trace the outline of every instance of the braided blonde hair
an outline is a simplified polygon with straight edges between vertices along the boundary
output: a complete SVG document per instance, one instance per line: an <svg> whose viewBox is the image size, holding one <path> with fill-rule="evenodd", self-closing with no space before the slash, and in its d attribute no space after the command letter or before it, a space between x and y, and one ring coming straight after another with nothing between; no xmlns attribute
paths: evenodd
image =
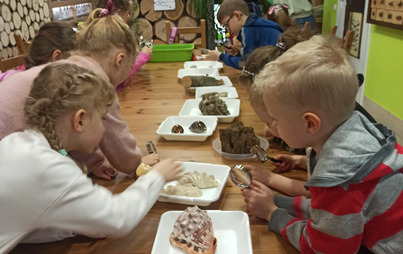
<svg viewBox="0 0 403 254"><path fill-rule="evenodd" d="M75 112L80 109L85 109L91 115L95 109L99 111L112 104L116 96L113 87L104 80L88 70L72 64L59 62L55 62L44 68L35 79L28 97L25 104L24 111L27 125L31 128L38 130L46 137L52 149L59 151L63 149L63 145L55 131L56 122L67 114Z"/></svg>

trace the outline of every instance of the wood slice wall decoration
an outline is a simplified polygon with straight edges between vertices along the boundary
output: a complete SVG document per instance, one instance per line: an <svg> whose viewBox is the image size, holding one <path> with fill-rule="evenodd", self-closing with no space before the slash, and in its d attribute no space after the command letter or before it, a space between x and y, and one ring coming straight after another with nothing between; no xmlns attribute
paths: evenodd
<svg viewBox="0 0 403 254"><path fill-rule="evenodd" d="M20 35L25 42L33 39L35 35L35 31L39 30L40 26L50 21L48 2L43 0L9 0L7 1L0 1L0 11L1 15L0 20L0 55L1 59L6 59L18 56L20 53L16 45L16 41L14 37L14 34Z"/></svg>
<svg viewBox="0 0 403 254"><path fill-rule="evenodd" d="M165 21L171 21L171 27L190 27L199 26L199 21L196 16L193 6L193 0L175 0L175 10L165 11L154 11L154 0L138 0L138 8L140 12L138 16L138 33L148 40L153 39L155 44L167 43L169 38L166 38L165 25ZM201 41L200 34L184 34L183 36L188 43Z"/></svg>

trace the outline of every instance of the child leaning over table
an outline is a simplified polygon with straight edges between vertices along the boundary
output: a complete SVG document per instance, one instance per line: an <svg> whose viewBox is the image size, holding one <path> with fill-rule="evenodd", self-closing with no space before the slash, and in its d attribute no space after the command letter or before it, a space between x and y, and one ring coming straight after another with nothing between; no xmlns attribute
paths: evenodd
<svg viewBox="0 0 403 254"><path fill-rule="evenodd" d="M122 18L125 23L129 24L130 22L131 15L133 8L133 1L129 0L109 0L105 1L99 1L98 7L105 8L111 14L117 14ZM116 87L116 91L119 92L125 87L129 84L133 77L140 69L140 68L152 58L152 47L144 46L139 53L136 58L135 62L130 71L129 77L123 82Z"/></svg>
<svg viewBox="0 0 403 254"><path fill-rule="evenodd" d="M78 33L75 43L75 50L67 60L60 60L87 68L101 76L115 88L126 79L134 62L136 51L136 41L131 31L118 15L108 15L107 12L102 13L97 8L93 13L98 13L95 19ZM126 122L122 120L120 113L120 106L118 97L116 95L114 104L108 108L108 113L105 118L104 122L106 130L98 149L90 154L74 151L68 153L80 166L84 164L89 173L108 180L118 171L129 174L133 174L142 161L151 166L159 161L158 155L153 154L142 157L141 151L137 144L135 137L131 134ZM25 99L28 94L34 79L46 65L40 65L25 71L14 74L1 83L0 88L0 139L16 131L25 130L23 109Z"/></svg>
<svg viewBox="0 0 403 254"><path fill-rule="evenodd" d="M227 30L231 34L235 36L241 42L242 47L238 56L233 56L230 54L225 54L218 51L210 51L207 55L207 60L219 60L224 62L225 64L234 68L240 69L239 64L240 61L244 61L252 51L256 48L268 45L276 45L279 36L282 32L281 27L276 23L265 19L254 14L250 14L247 3L243 0L224 0L217 13L217 19Z"/></svg>
<svg viewBox="0 0 403 254"><path fill-rule="evenodd" d="M245 196L246 203L258 196L264 196L268 204L264 209L255 207L251 209L252 213L269 221L269 229L281 235L303 253L356 253L362 245L376 253L399 253L403 248L403 147L398 144L392 131L381 124L373 124L359 112L354 111L355 99L358 88L357 76L346 54L340 47L332 45L322 37L314 36L308 41L299 43L290 49L277 59L266 66L255 79L254 86L262 91L268 120L281 138L293 147L313 147L307 156L309 177L305 185L310 190L311 198L309 209L301 210L293 208L298 207L299 198L286 198L279 202L268 187L254 180L251 188Z"/></svg>
<svg viewBox="0 0 403 254"><path fill-rule="evenodd" d="M87 153L93 152L101 141L104 130L103 120L108 108L115 100L114 88L102 78L97 76L92 72L72 64L58 62L49 65L43 69L35 80L25 104L25 112L28 128L22 132L17 132L9 135L0 141L0 172L2 176L0 187L1 218L0 225L0 253L7 253L20 242L43 242L59 240L79 234L91 237L121 237L132 231L154 204L165 182L177 179L183 171L180 163L167 159L155 165L149 173L141 177L120 194L114 195L104 187L95 185L90 180L66 153L72 150L76 150Z"/></svg>
<svg viewBox="0 0 403 254"><path fill-rule="evenodd" d="M22 66L15 70L11 69L3 73L0 71L0 82L1 82L13 74L39 65L64 59L70 56L70 51L73 50L76 33L72 24L66 21L52 21L46 23L40 27L38 33L34 38L31 44L29 54L25 58L26 66Z"/></svg>

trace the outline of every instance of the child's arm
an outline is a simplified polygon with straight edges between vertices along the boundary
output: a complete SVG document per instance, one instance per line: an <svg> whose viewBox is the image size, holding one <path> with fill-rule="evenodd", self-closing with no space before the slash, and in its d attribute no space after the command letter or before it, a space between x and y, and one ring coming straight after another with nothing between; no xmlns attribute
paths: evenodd
<svg viewBox="0 0 403 254"><path fill-rule="evenodd" d="M252 175L252 178L262 183L271 188L279 191L290 196L303 196L310 197L310 193L304 186L305 181L296 180L274 173L267 169L263 169L255 166L245 165L245 167L249 169Z"/></svg>
<svg viewBox="0 0 403 254"><path fill-rule="evenodd" d="M220 52L215 50L211 50L206 56L206 59L211 61L215 61L219 60L223 62L227 65L237 69L240 69L239 66L240 57L236 56L233 56L229 54L220 53Z"/></svg>
<svg viewBox="0 0 403 254"><path fill-rule="evenodd" d="M154 153L150 154L149 154L142 157L142 162L146 164L147 165L152 166L159 162L160 161L159 156L158 154Z"/></svg>
<svg viewBox="0 0 403 254"><path fill-rule="evenodd" d="M136 58L135 63L132 67L130 72L130 76L129 77L133 76L136 72L137 73L140 68L147 62L152 58L152 54L153 52L151 47L144 46L138 56Z"/></svg>
<svg viewBox="0 0 403 254"><path fill-rule="evenodd" d="M362 195L358 195L356 187L349 190L344 190L339 186L322 188L320 187L310 187L312 194L315 198L315 202L311 202L311 217L307 220L300 216L294 216L283 209L277 209L271 214L269 224L269 229L274 232L282 234L283 238L302 251L308 253L356 253L360 247L363 235L362 235L365 224L362 211L363 208Z"/></svg>
<svg viewBox="0 0 403 254"><path fill-rule="evenodd" d="M52 206L46 207L43 215L36 225L39 228L56 228L63 229L63 232L72 232L90 237L98 238L110 236L115 237L121 237L132 231L135 226L141 221L154 204L158 197L161 190L166 182L177 179L183 171L181 164L170 159L161 162L154 166L154 169L145 175L140 177L124 191L118 194L114 195L107 189L101 186L92 184L91 179L80 173L78 169L70 170L73 164L61 163L57 165L61 169L55 172L63 172L59 177L64 179L56 180L54 186L57 190L46 194L54 199L54 202L49 201ZM49 177L55 182L54 175ZM52 196L53 192L56 196Z"/></svg>
<svg viewBox="0 0 403 254"><path fill-rule="evenodd" d="M132 66L130 70L129 75L125 81L120 84L116 87L116 92L120 92L122 89L128 85L133 77L144 64L151 59L152 55L152 48L147 47L143 47L142 51L139 54L136 58L134 65Z"/></svg>
<svg viewBox="0 0 403 254"><path fill-rule="evenodd" d="M281 172L286 172L292 169L299 168L303 169L307 169L307 165L306 156L304 155L296 155L280 154L274 157L276 158L274 159L282 161L281 163L272 162L272 165L276 166L276 169Z"/></svg>

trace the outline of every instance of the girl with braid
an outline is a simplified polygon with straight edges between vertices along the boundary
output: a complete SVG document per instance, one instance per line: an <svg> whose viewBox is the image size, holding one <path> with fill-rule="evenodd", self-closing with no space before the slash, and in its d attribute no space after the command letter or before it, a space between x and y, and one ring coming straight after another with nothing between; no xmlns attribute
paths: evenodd
<svg viewBox="0 0 403 254"><path fill-rule="evenodd" d="M155 165L149 173L141 177L120 194L115 195L102 186L94 185L90 180L67 154L72 150L90 153L96 149L105 130L103 120L108 113L108 107L115 103L115 89L104 79L85 69L72 64L60 62L45 66L34 81L24 106L24 111L27 127L24 131L11 134L0 141L0 172L2 176L0 187L0 197L1 209L0 228L5 229L0 231L0 253L8 253L20 242L30 243L56 241L79 234L94 238L107 237L121 237L132 231L154 204L165 182L177 179L182 172L181 164L170 159L165 160Z"/></svg>
<svg viewBox="0 0 403 254"><path fill-rule="evenodd" d="M87 68L102 77L114 89L128 77L130 69L134 62L136 55L136 41L131 31L118 15L108 15L108 11L98 12L98 16L78 33L75 43L76 49L68 59L61 61ZM101 141L95 152L88 154L77 151L70 151L69 155L90 174L109 180L118 171L129 174L133 174L142 161L151 166L159 161L158 155L154 154L142 157L142 153L137 144L135 137L131 134L127 125L121 118L119 100L115 94L114 102L109 108L104 120L105 132ZM15 73L3 82L0 87L0 139L16 131L21 131L26 128L23 110L25 98L28 94L34 79L46 65L41 65L19 73Z"/></svg>

